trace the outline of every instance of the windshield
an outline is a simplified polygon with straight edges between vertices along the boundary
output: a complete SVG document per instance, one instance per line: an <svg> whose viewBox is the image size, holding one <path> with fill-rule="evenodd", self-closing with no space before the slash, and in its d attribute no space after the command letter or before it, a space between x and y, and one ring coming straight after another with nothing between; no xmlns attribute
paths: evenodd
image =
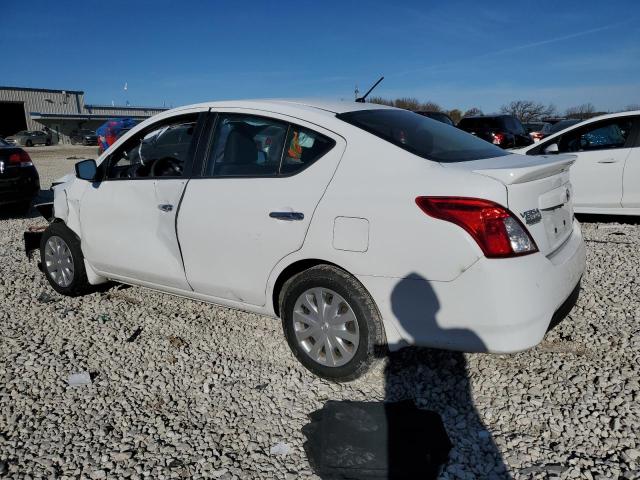
<svg viewBox="0 0 640 480"><path fill-rule="evenodd" d="M382 110L363 110L338 114L338 118L377 136L405 150L424 158L438 162L449 163L468 161L508 155L504 150L459 129L418 114L404 110L380 109Z"/></svg>

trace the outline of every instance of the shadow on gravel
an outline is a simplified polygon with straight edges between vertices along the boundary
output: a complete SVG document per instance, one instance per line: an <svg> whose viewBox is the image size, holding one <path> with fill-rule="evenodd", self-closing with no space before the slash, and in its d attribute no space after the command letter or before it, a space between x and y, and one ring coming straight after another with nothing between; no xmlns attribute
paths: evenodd
<svg viewBox="0 0 640 480"><path fill-rule="evenodd" d="M40 213L32 206L39 203L52 202L53 200L53 191L49 190L40 190L28 210L24 206L17 204L9 204L0 206L0 220L19 219L31 219L41 217Z"/></svg>
<svg viewBox="0 0 640 480"><path fill-rule="evenodd" d="M490 434L485 428L475 408L471 393L465 357L462 353L410 347L389 354L385 371L385 402L328 401L323 407L310 415L311 422L302 429L306 438L305 449L309 461L316 474L323 479L434 479L446 469L448 478L470 478L509 479L501 454ZM467 329L440 329L435 317L441 305L429 283L415 273L399 282L392 293L392 309L406 331L414 336L429 335L433 338L456 336L465 340L474 351L487 350L480 338Z"/></svg>
<svg viewBox="0 0 640 480"><path fill-rule="evenodd" d="M616 215L608 215L586 214L576 214L576 217L580 223L615 223L635 225L640 224L640 216Z"/></svg>

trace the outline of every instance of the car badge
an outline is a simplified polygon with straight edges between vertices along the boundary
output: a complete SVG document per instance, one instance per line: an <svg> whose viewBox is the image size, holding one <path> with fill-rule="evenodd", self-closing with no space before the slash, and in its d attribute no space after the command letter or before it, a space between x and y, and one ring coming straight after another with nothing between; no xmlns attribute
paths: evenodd
<svg viewBox="0 0 640 480"><path fill-rule="evenodd" d="M542 218L540 210L536 208L536 209L529 210L521 213L521 215L527 225L532 225L536 224L540 222Z"/></svg>

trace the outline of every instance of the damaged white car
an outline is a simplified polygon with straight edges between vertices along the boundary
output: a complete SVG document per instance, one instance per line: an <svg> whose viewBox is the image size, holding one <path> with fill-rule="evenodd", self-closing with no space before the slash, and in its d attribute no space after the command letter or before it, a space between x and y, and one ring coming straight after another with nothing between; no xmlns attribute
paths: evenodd
<svg viewBox="0 0 640 480"><path fill-rule="evenodd" d="M75 176L56 185L52 221L40 240L41 265L54 290L76 296L107 280L144 286L164 292L281 318L286 338L295 356L314 374L338 381L353 379L365 371L379 346L395 349L409 344L466 351L513 352L534 346L542 339L552 320L573 305L585 266L585 251L579 224L574 220L569 179L570 156L528 157L508 153L453 127L407 111L372 104L340 102L246 101L210 103L170 110L139 124L97 159L77 163Z"/></svg>

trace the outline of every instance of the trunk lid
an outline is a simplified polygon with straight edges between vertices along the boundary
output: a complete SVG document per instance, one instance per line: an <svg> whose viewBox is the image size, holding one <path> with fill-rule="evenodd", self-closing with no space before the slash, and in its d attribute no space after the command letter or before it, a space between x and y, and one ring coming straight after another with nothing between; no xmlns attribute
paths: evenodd
<svg viewBox="0 0 640 480"><path fill-rule="evenodd" d="M505 156L473 161L441 164L445 167L461 169L492 178L502 183L507 190L508 207L526 227L542 253L548 255L552 253L564 243L571 234L573 222L573 193L569 178L569 168L574 162L576 157L571 155L535 156L526 156L514 154Z"/></svg>

